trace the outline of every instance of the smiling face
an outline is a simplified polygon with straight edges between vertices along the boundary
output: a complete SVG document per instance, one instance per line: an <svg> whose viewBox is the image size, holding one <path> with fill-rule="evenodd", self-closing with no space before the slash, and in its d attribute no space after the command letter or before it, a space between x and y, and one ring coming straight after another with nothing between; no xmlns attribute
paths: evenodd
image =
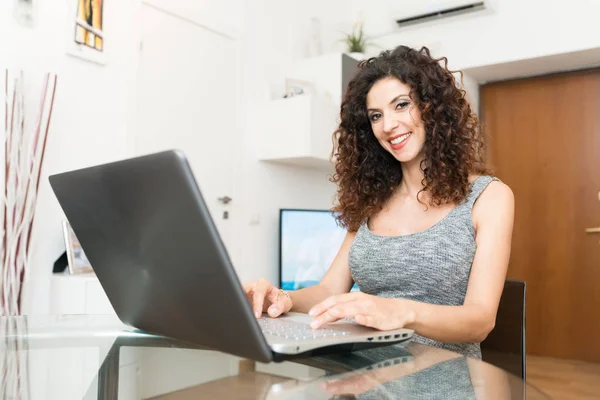
<svg viewBox="0 0 600 400"><path fill-rule="evenodd" d="M367 95L367 113L375 136L384 149L391 153L399 161L405 163L415 160L421 155L425 140L425 129L419 109L410 96L411 87L395 78L390 77L379 80L372 87Z"/></svg>

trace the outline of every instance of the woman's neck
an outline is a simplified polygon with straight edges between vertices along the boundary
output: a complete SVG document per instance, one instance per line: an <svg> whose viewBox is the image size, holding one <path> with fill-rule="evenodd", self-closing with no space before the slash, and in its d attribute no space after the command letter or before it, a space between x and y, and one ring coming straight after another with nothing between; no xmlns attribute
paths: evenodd
<svg viewBox="0 0 600 400"><path fill-rule="evenodd" d="M420 156L411 161L401 164L402 172L402 180L398 188L399 194L406 195L412 197L416 197L418 193L422 190L424 186L423 184L424 174L421 168L421 163L424 157Z"/></svg>

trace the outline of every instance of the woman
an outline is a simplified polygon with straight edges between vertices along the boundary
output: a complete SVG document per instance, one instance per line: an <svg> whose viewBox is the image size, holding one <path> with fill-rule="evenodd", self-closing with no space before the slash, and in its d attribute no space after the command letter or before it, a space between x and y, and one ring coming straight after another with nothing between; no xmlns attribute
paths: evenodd
<svg viewBox="0 0 600 400"><path fill-rule="evenodd" d="M447 59L433 59L426 47L419 51L402 46L360 63L360 71L350 83L341 107L341 123L335 134L337 141L334 181L338 184L338 202L334 209L348 233L328 272L317 285L288 293L276 288L264 279L243 285L258 318L265 310L272 318L290 310L308 313L315 318L310 326L317 328L342 318L354 318L357 323L383 330L406 327L415 330L414 341L444 348L477 358L481 357L479 345L493 328L509 260L513 224L514 200L511 190L497 179L486 175L483 156L483 139L478 129L478 122L447 64ZM361 291L349 293L354 281Z"/></svg>

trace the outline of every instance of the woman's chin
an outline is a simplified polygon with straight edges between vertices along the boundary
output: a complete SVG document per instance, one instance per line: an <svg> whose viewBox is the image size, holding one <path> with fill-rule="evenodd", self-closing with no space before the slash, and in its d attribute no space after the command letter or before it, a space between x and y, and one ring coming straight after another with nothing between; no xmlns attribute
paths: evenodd
<svg viewBox="0 0 600 400"><path fill-rule="evenodd" d="M396 151L392 150L391 153L394 157L397 160L402 163L410 163L416 160L418 156L418 152L410 151L406 151L403 149L400 151Z"/></svg>

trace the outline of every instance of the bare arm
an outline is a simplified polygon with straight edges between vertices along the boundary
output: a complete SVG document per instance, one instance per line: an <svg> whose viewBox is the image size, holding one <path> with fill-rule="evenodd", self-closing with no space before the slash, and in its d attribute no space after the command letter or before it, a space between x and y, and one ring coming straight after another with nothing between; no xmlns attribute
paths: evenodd
<svg viewBox="0 0 600 400"><path fill-rule="evenodd" d="M477 248L472 267L465 300L463 306L442 306L410 301L408 306L414 313L414 321L408 326L424 336L443 342L482 342L494 327L498 305L505 281L509 261L514 217L514 197L509 187L499 182L493 182L482 194L475 206L473 212L477 233L476 238Z"/></svg>
<svg viewBox="0 0 600 400"><path fill-rule="evenodd" d="M289 292L293 305L291 311L303 312L305 313L317 304L329 297L335 295L349 292L352 287L353 282L348 265L348 257L351 245L357 232L348 232L341 246L339 251L326 274L318 284L307 288Z"/></svg>

